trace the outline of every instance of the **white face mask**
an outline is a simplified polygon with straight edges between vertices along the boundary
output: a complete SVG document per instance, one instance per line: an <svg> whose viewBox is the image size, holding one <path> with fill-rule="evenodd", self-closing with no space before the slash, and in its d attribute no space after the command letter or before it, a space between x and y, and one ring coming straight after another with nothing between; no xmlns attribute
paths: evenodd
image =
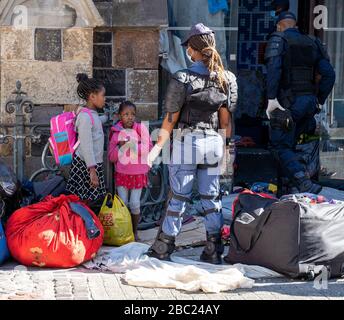
<svg viewBox="0 0 344 320"><path fill-rule="evenodd" d="M187 48L186 51L186 55L188 59L190 62L194 62L194 60L193 60L191 55L189 53L189 48Z"/></svg>

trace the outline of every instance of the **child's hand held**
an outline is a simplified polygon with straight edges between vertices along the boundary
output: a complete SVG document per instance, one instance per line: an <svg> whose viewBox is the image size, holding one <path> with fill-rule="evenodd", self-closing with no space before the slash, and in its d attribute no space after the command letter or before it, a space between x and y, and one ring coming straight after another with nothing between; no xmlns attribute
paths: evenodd
<svg viewBox="0 0 344 320"><path fill-rule="evenodd" d="M99 181L99 179L95 168L91 168L90 171L90 182L92 187L94 188L98 188L100 186Z"/></svg>

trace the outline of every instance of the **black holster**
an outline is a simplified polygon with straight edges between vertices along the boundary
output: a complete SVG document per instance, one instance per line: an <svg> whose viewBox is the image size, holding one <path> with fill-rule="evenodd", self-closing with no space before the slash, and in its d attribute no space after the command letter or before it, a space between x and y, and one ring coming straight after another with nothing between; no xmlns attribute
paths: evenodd
<svg viewBox="0 0 344 320"><path fill-rule="evenodd" d="M274 111L273 111L271 115L270 124L272 129L281 129L285 132L288 132L292 130L294 126L294 122L290 112L287 108L285 111L278 109Z"/></svg>

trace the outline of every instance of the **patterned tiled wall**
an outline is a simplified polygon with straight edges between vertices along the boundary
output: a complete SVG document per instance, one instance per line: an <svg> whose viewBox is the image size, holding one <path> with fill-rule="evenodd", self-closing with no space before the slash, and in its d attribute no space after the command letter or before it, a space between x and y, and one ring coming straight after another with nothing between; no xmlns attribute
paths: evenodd
<svg viewBox="0 0 344 320"><path fill-rule="evenodd" d="M243 69L258 70L264 72L264 66L260 63L262 63L261 59L264 53L264 43L266 42L267 36L274 28L274 23L270 13L272 9L271 6L271 0L239 0L239 26L238 49L238 70Z"/></svg>

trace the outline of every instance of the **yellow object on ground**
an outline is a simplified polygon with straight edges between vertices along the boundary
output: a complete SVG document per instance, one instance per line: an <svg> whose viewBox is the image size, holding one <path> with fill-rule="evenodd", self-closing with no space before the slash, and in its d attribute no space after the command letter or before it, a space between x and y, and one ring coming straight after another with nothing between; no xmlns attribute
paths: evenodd
<svg viewBox="0 0 344 320"><path fill-rule="evenodd" d="M104 244L114 246L121 246L129 243L135 240L132 227L131 215L128 209L122 200L116 194L112 200L112 207L108 206L109 197L113 198L111 194L108 194L105 198L100 212L99 217L104 229Z"/></svg>

